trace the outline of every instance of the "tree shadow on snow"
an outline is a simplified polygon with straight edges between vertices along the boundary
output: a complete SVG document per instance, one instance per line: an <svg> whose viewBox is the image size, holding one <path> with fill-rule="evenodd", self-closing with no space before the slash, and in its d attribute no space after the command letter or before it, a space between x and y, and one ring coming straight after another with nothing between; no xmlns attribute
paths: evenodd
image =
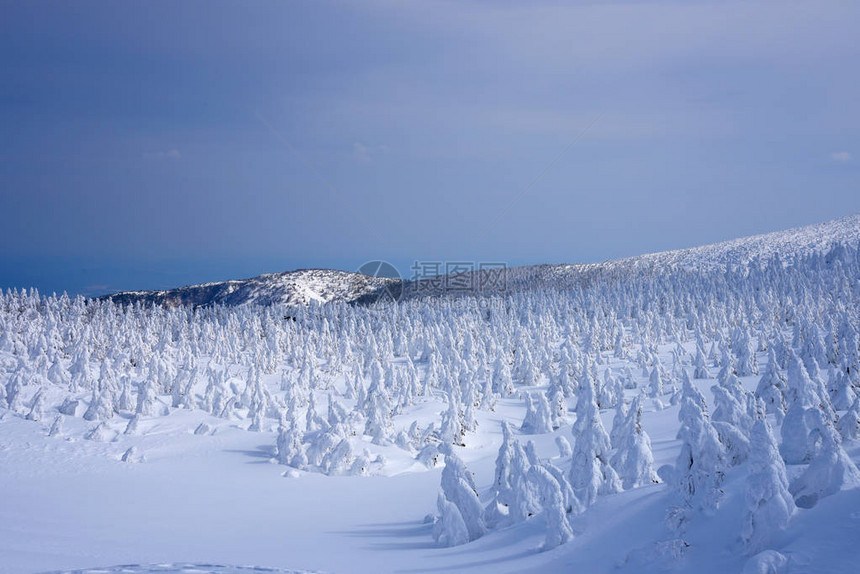
<svg viewBox="0 0 860 574"><path fill-rule="evenodd" d="M494 557L481 560L475 560L468 562L460 562L450 563L433 567L428 567L397 570L398 572L409 573L432 572L454 571L458 572L468 569L506 563L530 557L539 553L539 549L535 548L521 551L508 555L498 556L496 551L490 552ZM433 555L428 555L428 559L433 559ZM480 552L483 550L476 550L473 552ZM444 556L450 556L450 553Z"/></svg>
<svg viewBox="0 0 860 574"><path fill-rule="evenodd" d="M271 445L260 445L255 450L243 449L228 449L224 452L240 454L244 455L253 459L245 462L248 464L269 464L269 460L275 456Z"/></svg>
<svg viewBox="0 0 860 574"><path fill-rule="evenodd" d="M389 550L410 550L439 548L432 539L432 524L428 524L421 521L407 521L405 522L379 523L358 525L355 530L337 531L333 533L351 537L364 538L412 539L414 540L392 540L388 542L372 542L367 545L368 549L388 551Z"/></svg>
<svg viewBox="0 0 860 574"><path fill-rule="evenodd" d="M378 551L423 550L431 551L425 555L428 561L439 560L440 564L436 566L426 566L421 568L401 569L397 572L427 572L460 571L464 569L516 561L540 553L539 548L531 548L500 555L501 551L515 543L522 535L511 531L497 533L490 539L484 538L465 545L454 547L442 547L432 539L433 525L422 521L362 524L351 530L333 532L337 534L359 538L385 538L390 540L370 543L365 548ZM472 558L473 560L461 563L458 559ZM486 559L474 559L481 554L487 555Z"/></svg>

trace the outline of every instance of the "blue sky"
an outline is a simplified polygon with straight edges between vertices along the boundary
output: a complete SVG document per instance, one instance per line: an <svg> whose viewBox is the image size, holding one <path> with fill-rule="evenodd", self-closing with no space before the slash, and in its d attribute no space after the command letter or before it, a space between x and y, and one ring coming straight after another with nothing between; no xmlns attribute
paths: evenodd
<svg viewBox="0 0 860 574"><path fill-rule="evenodd" d="M360 2L1 2L0 16L0 287L36 286L45 291L97 294L120 289L162 288L304 267L354 269L371 258L389 260L406 272L413 260L503 261L513 264L592 261L701 244L820 221L860 211L860 42L860 4L851 1L785 2L403 2L364 0Z"/></svg>

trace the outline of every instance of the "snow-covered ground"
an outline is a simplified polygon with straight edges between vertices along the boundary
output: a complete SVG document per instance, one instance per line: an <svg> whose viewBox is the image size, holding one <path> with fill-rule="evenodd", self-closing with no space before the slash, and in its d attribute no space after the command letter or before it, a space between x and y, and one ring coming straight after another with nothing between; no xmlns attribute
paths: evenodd
<svg viewBox="0 0 860 574"><path fill-rule="evenodd" d="M432 298L397 306L350 306L334 303L298 311L296 322L284 319L285 308L123 309L110 303L10 294L0 297L0 572L480 572L856 572L860 557L860 405L858 395L860 268L857 220L849 234L844 220L776 244L780 264L706 273L713 250L699 248L694 272L686 262L651 274L618 271L585 285L537 288L454 307Z"/></svg>
<svg viewBox="0 0 860 574"><path fill-rule="evenodd" d="M7 415L0 424L0 492L4 493L0 516L0 571L172 572L164 568L98 568L112 565L194 563L176 572L241 572L245 570L201 568L200 564L222 564L332 572L422 572L445 571L506 572L648 572L652 571L739 572L747 559L737 539L742 515L744 469L739 467L727 481L726 499L717 518L703 519L689 534L690 549L681 563L670 563L656 550L669 531L663 524L669 495L661 484L605 497L572 523L578 534L571 543L542 553L543 533L540 517L488 535L463 547L441 548L433 540L423 517L434 511L441 469L401 468L411 463L393 449L386 450L398 471L370 477L335 477L303 472L292 473L273 459L274 433L248 433L243 427L197 413L178 411L131 437L120 434L111 443L82 440L88 426L83 420L67 420L63 436L46 438L49 425ZM792 572L854 572L860 557L860 546L851 543L860 532L860 489L835 494L815 508L801 511L782 537L781 551L792 558ZM492 481L493 463L502 436L488 415L460 452L482 486ZM656 466L673 462L680 445L676 438L678 406L644 413L644 426L651 437ZM536 440L541 456L558 457L553 436L570 436L569 426L546 435L520 437ZM213 436L196 436L189 431L202 420L210 422L216 431ZM139 448L145 460L134 464L120 462L130 445ZM851 444L852 458L860 461L860 443ZM503 409L518 423L515 403ZM609 412L603 414L607 429L611 427ZM701 381L703 390L714 381Z"/></svg>

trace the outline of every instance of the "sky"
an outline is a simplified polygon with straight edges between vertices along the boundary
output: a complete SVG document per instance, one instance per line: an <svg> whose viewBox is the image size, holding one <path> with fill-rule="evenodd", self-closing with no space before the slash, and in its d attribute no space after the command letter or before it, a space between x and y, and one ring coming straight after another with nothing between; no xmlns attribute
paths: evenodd
<svg viewBox="0 0 860 574"><path fill-rule="evenodd" d="M595 261L703 244L832 219L860 211L860 41L860 4L855 1L529 2L506 1L207 2L12 2L0 1L0 286L94 295L120 290L164 288L300 268L356 269L368 260L389 260L407 276L413 261L464 261L518 264Z"/></svg>

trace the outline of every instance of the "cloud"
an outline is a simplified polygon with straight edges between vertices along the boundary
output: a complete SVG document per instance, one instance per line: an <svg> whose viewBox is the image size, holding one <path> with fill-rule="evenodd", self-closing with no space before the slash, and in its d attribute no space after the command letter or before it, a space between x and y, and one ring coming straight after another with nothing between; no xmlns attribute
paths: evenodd
<svg viewBox="0 0 860 574"><path fill-rule="evenodd" d="M370 163L374 157L388 152L388 148L385 145L371 146L358 142L353 144L353 156L358 163Z"/></svg>
<svg viewBox="0 0 860 574"><path fill-rule="evenodd" d="M179 150L174 148L166 151L146 152L143 155L143 159L148 160L177 160L181 158L181 154Z"/></svg>
<svg viewBox="0 0 860 574"><path fill-rule="evenodd" d="M836 162L843 163L847 163L853 160L851 153L844 151L839 152L835 152L830 155L831 160Z"/></svg>

